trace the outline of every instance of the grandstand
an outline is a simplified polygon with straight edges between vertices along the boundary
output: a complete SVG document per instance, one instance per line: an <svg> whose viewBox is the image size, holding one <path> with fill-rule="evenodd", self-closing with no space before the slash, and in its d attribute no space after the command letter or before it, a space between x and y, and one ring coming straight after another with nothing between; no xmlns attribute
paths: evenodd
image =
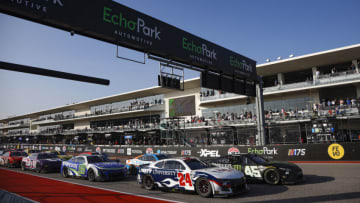
<svg viewBox="0 0 360 203"><path fill-rule="evenodd" d="M254 100L245 96L210 89L202 88L200 78L196 78L184 81L184 91L179 91L157 87L153 87L39 111L0 120L0 143L107 145L132 145L136 146L171 145L195 146L212 145L243 145L248 146L257 144L257 132ZM266 144L292 144L315 143L348 142L358 142L360 138L360 75L359 71L360 51L360 44L349 46L257 65L257 72L264 80L264 99L266 131Z"/></svg>

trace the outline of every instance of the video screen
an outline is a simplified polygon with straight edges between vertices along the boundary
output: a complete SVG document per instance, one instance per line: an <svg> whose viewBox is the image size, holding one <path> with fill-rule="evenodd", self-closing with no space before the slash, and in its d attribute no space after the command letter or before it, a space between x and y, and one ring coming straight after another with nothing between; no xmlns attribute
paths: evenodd
<svg viewBox="0 0 360 203"><path fill-rule="evenodd" d="M173 99L169 99L169 117L189 116L194 115L195 115L195 96L189 96L187 97L177 98Z"/></svg>

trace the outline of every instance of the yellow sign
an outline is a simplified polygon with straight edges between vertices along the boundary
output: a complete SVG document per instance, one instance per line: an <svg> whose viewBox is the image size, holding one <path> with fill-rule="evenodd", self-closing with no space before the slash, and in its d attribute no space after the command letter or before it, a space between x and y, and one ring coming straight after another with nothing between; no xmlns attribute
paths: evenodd
<svg viewBox="0 0 360 203"><path fill-rule="evenodd" d="M328 148L328 152L329 156L333 159L339 159L343 158L343 157L345 153L344 148L343 149L342 145L338 144L331 144Z"/></svg>

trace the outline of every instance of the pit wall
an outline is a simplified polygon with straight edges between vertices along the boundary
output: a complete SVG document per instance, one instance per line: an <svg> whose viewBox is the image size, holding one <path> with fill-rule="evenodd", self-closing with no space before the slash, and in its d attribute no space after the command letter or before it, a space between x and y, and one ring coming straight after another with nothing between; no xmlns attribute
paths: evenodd
<svg viewBox="0 0 360 203"><path fill-rule="evenodd" d="M44 151L49 150L59 150L69 153L74 153L89 152L87 151L106 153L111 156L132 157L147 153L161 153L170 155L174 157L185 156L191 156L198 157L202 159L209 159L227 155L229 154L246 153L252 153L260 155L270 160L283 161L360 161L360 143L334 143L332 144L313 144L291 145L268 145L263 147L257 146L212 146L194 147L172 146L167 147L159 146L130 146L124 145L112 146L108 145L96 146L74 145L54 145L8 144L0 144L0 148L23 149L39 149Z"/></svg>

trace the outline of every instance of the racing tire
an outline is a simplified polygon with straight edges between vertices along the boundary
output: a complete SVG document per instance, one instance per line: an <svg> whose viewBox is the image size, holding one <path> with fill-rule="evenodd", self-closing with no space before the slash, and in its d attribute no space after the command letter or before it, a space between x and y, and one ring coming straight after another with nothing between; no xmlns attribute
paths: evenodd
<svg viewBox="0 0 360 203"><path fill-rule="evenodd" d="M41 170L40 166L37 165L35 170L36 170L37 173L41 173L42 172L42 168Z"/></svg>
<svg viewBox="0 0 360 203"><path fill-rule="evenodd" d="M62 175L64 178L68 178L69 177L68 170L65 166L62 171Z"/></svg>
<svg viewBox="0 0 360 203"><path fill-rule="evenodd" d="M154 189L155 186L154 181L152 177L148 175L145 175L143 178L142 184L145 189L150 190Z"/></svg>
<svg viewBox="0 0 360 203"><path fill-rule="evenodd" d="M212 196L212 187L208 179L204 178L199 178L196 182L195 187L196 191L201 197L205 197L206 198Z"/></svg>
<svg viewBox="0 0 360 203"><path fill-rule="evenodd" d="M95 180L95 172L91 169L89 170L88 171L88 180L92 182L96 181Z"/></svg>
<svg viewBox="0 0 360 203"><path fill-rule="evenodd" d="M129 168L129 174L132 175L137 175L137 170L135 166L133 165L132 164Z"/></svg>
<svg viewBox="0 0 360 203"><path fill-rule="evenodd" d="M267 184L275 185L279 184L280 180L280 176L279 172L275 169L269 169L264 172L264 179Z"/></svg>
<svg viewBox="0 0 360 203"><path fill-rule="evenodd" d="M25 165L25 163L23 161L21 164L21 170L24 171L26 170Z"/></svg>

